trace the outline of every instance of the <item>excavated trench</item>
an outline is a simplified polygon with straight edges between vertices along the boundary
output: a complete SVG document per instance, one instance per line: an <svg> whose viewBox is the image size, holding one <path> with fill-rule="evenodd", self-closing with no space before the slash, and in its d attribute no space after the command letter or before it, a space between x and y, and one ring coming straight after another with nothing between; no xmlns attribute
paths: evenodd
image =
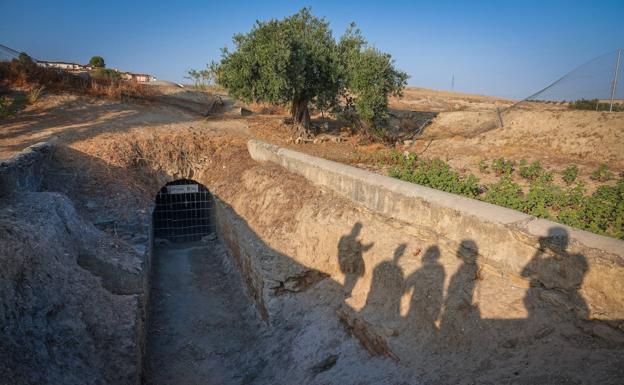
<svg viewBox="0 0 624 385"><path fill-rule="evenodd" d="M252 303L246 295L243 284L225 247L216 235L213 198L206 187L192 180L183 179L167 183L157 194L152 215L152 231L154 235L154 249L146 346L144 382L151 384L207 384L248 383L260 380L265 367L262 357L262 334L266 327L255 311ZM270 377L263 380L270 383Z"/></svg>
<svg viewBox="0 0 624 385"><path fill-rule="evenodd" d="M7 268L0 271L2 338L0 345L0 384L453 384L580 384L584 383L619 384L624 377L624 333L621 321L589 319L595 302L586 302L580 288L585 273L597 268L594 260L565 250L568 245L543 242L522 277L486 260L481 250L487 246L468 239L450 239L431 229L385 217L269 163L251 161L244 142L225 138L200 138L191 132L146 136L119 135L98 149L57 147L46 158L39 182L0 201L0 263ZM602 314L609 314L612 294L600 292Z"/></svg>

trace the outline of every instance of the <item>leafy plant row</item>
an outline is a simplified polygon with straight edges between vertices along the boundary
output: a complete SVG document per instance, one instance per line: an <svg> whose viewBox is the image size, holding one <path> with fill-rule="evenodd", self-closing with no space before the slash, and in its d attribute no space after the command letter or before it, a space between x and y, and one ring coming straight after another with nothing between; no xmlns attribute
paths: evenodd
<svg viewBox="0 0 624 385"><path fill-rule="evenodd" d="M624 239L624 178L620 178L615 186L602 185L593 194L588 195L583 181L571 186L578 176L578 168L574 165L568 166L561 174L567 186L559 186L553 183L553 174L543 169L538 161L532 163L520 162L519 175L530 182L527 192L523 191L522 187L513 181L511 176L515 168L515 163L501 158L493 161L491 168L500 178L497 182L481 186L477 177L473 174L463 175L453 169L445 162L439 159L419 160L414 156L406 156L390 169L389 175L402 180L477 199L524 212L542 218L546 218L564 224L599 234ZM607 167L603 165L592 174L592 178L602 182L614 177ZM483 162L479 165L482 172L489 172L490 167Z"/></svg>

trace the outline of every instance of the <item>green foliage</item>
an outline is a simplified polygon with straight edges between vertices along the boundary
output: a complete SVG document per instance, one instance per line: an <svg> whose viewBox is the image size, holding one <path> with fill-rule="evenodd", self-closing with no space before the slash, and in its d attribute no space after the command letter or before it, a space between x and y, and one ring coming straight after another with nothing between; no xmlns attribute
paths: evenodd
<svg viewBox="0 0 624 385"><path fill-rule="evenodd" d="M8 116L11 112L11 107L12 103L11 99L5 96L0 96L0 117L4 117Z"/></svg>
<svg viewBox="0 0 624 385"><path fill-rule="evenodd" d="M620 179L616 186L600 186L589 198L584 201L581 210L584 221L584 229L595 233L608 235L622 239L624 239L624 179Z"/></svg>
<svg viewBox="0 0 624 385"><path fill-rule="evenodd" d="M477 198L487 202L521 211L538 217L551 219L563 224L609 236L624 239L624 177L614 186L602 185L591 195L586 195L585 185L578 183L573 187L562 187L552 183L552 173L547 172L534 162L530 166L522 161L520 167L525 169L523 177L532 181L525 194L521 186L512 181L509 161L501 160L495 162L502 177L496 182L480 188L476 177L472 175L463 178L458 172L451 169L449 165L439 159L427 160L418 160L414 157L402 157L390 171L390 176L404 180L449 192ZM572 165L567 168L573 171L564 174L573 176L563 179L569 184L574 180L578 171L576 166Z"/></svg>
<svg viewBox="0 0 624 385"><path fill-rule="evenodd" d="M557 186L544 179L538 179L531 183L527 194L523 198L522 211L534 216L544 218L551 218L549 208L558 209L561 205L563 197L563 191Z"/></svg>
<svg viewBox="0 0 624 385"><path fill-rule="evenodd" d="M515 162L511 160L507 160L503 158L499 158L492 161L492 169L498 177L504 175L511 176L514 170Z"/></svg>
<svg viewBox="0 0 624 385"><path fill-rule="evenodd" d="M479 191L478 178L471 173L466 177L462 176L457 172L451 169L449 165L440 159L426 160L415 161L415 158L408 159L403 164L390 170L390 176L418 184L438 189L444 191L458 194L470 197L475 197Z"/></svg>
<svg viewBox="0 0 624 385"><path fill-rule="evenodd" d="M570 184L575 181L578 175L578 167L573 164L568 166L563 170L562 175L562 179L568 184Z"/></svg>
<svg viewBox="0 0 624 385"><path fill-rule="evenodd" d="M406 84L407 75L395 69L390 56L370 47L352 24L337 44L326 20L314 16L307 7L297 13L281 20L258 21L247 34L235 34L233 39L235 47L233 51L223 48L221 61L215 69L217 83L227 89L231 95L246 102L266 102L292 106L291 113L296 123L309 128L308 104L312 103L322 110L339 107L339 97L343 96L348 102L342 108L353 108L364 122L376 127L384 122L387 115L388 95L399 94Z"/></svg>
<svg viewBox="0 0 624 385"><path fill-rule="evenodd" d="M573 101L568 104L568 109L583 110L606 111L609 111L610 103L602 102L598 99L578 99L580 100ZM614 103L612 109L614 111L624 111L624 106L618 103Z"/></svg>
<svg viewBox="0 0 624 385"><path fill-rule="evenodd" d="M610 180L613 179L614 175L611 171L608 170L608 166L605 164L601 164L590 176L591 179L601 182L605 182Z"/></svg>
<svg viewBox="0 0 624 385"><path fill-rule="evenodd" d="M112 69L102 68L97 68L97 69L90 71L90 75L94 78L104 80L117 80L121 79L121 74L117 71Z"/></svg>
<svg viewBox="0 0 624 385"><path fill-rule="evenodd" d="M214 62L209 63L211 64L207 64L205 69L199 70L191 69L187 71L187 75L185 78L192 80L195 87L200 89L204 89L209 86L214 84L216 77L218 66L218 64Z"/></svg>
<svg viewBox="0 0 624 385"><path fill-rule="evenodd" d="M395 149L389 149L387 150L382 150L370 153L366 152L354 151L349 160L350 163L359 163L374 164L378 167L393 166L412 168L417 160L417 156L413 153L405 152L405 153L398 151Z"/></svg>
<svg viewBox="0 0 624 385"><path fill-rule="evenodd" d="M92 56L90 60L89 61L89 65L96 68L105 68L105 62L103 57L99 56Z"/></svg>
<svg viewBox="0 0 624 385"><path fill-rule="evenodd" d="M539 161L537 160L528 165L524 159L521 159L519 166L519 172L521 177L528 180L533 180L537 179L541 177L544 179L552 179L552 176L549 177L546 172L542 167Z"/></svg>
<svg viewBox="0 0 624 385"><path fill-rule="evenodd" d="M400 96L407 82L407 74L394 68L393 61L390 55L368 46L360 31L352 23L340 40L338 47L342 76L347 90L355 95L354 106L360 118L373 128L382 128L387 124L388 96L393 95Z"/></svg>
<svg viewBox="0 0 624 385"><path fill-rule="evenodd" d="M487 202L498 205L518 210L520 210L524 207L523 203L522 190L521 186L513 182L509 175L505 175L497 182L486 187L488 188L482 199Z"/></svg>

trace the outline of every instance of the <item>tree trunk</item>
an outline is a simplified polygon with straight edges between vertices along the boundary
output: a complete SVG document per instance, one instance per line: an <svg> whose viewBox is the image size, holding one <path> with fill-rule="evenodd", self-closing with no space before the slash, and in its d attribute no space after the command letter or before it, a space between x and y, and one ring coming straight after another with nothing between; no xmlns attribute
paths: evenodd
<svg viewBox="0 0 624 385"><path fill-rule="evenodd" d="M314 136L314 134L310 119L308 107L308 99L299 99L292 102L291 113L295 127L295 131L294 133L295 137L300 137L308 139Z"/></svg>

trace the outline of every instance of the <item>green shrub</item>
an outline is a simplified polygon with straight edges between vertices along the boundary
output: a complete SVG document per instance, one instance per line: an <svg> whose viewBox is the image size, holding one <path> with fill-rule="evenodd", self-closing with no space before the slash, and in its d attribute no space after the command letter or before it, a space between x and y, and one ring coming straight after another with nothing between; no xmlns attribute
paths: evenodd
<svg viewBox="0 0 624 385"><path fill-rule="evenodd" d="M452 170L449 165L440 159L424 160L402 156L390 171L390 175L396 178L449 192L477 198L490 203L521 211L538 217L551 219L564 224L596 233L624 239L624 178L620 179L616 186L601 185L591 196L586 195L585 185L581 182L572 187L561 187L552 183L552 173L546 172L535 162L529 166L525 162L521 163L525 178L532 179L527 192L523 193L522 187L513 181L509 173L510 162L500 158L497 164L503 172L502 177L496 182L485 187L485 192L481 193L477 178L471 174L466 177L461 176L459 172ZM564 172L564 180L569 184L576 178L577 168L572 164ZM606 172L603 166L602 175Z"/></svg>
<svg viewBox="0 0 624 385"><path fill-rule="evenodd" d="M97 68L94 70L90 71L90 75L94 78L96 79L109 80L117 80L121 79L121 74L117 71L112 69L104 68Z"/></svg>
<svg viewBox="0 0 624 385"><path fill-rule="evenodd" d="M559 187L546 180L539 179L530 184L529 190L524 199L522 211L531 215L542 218L551 218L549 208L558 209L562 206L563 200L563 192Z"/></svg>
<svg viewBox="0 0 624 385"><path fill-rule="evenodd" d="M9 115L11 111L11 107L12 103L11 99L5 96L0 96L0 117L4 117Z"/></svg>
<svg viewBox="0 0 624 385"><path fill-rule="evenodd" d="M572 206L561 211L556 219L565 224L590 231L594 233L606 235L622 239L624 239L624 179L621 179L616 186L601 186L590 196L585 196L577 207Z"/></svg>
<svg viewBox="0 0 624 385"><path fill-rule="evenodd" d="M454 193L470 197L476 197L479 191L478 178L471 173L466 177L461 176L459 173L451 169L449 165L440 159L426 160L421 160L414 163L413 160L407 159L402 165L391 169L389 175L396 178L448 192Z"/></svg>
<svg viewBox="0 0 624 385"><path fill-rule="evenodd" d="M543 175L545 171L542 167L539 161L537 160L528 165L524 159L520 161L519 170L520 176L525 179L530 180L534 180Z"/></svg>
<svg viewBox="0 0 624 385"><path fill-rule="evenodd" d="M575 181L578 175L578 169L576 165L573 164L568 166L563 170L562 175L562 179L568 184L570 184Z"/></svg>
<svg viewBox="0 0 624 385"><path fill-rule="evenodd" d="M614 175L611 171L608 170L608 166L605 164L601 164L590 176L591 179L601 182L605 182L610 180L613 179Z"/></svg>
<svg viewBox="0 0 624 385"><path fill-rule="evenodd" d="M487 202L498 205L518 210L522 210L523 206L523 198L521 186L513 182L510 176L505 175L497 182L488 186L485 194L482 199Z"/></svg>
<svg viewBox="0 0 624 385"><path fill-rule="evenodd" d="M573 101L568 104L568 109L583 110L606 111L609 111L610 107L610 103L601 102L597 99L578 99L580 100ZM618 103L614 103L612 109L614 111L624 111L624 106Z"/></svg>
<svg viewBox="0 0 624 385"><path fill-rule="evenodd" d="M511 160L507 160L503 158L499 158L492 161L492 168L497 176L505 175L510 176L514 170L515 162Z"/></svg>

